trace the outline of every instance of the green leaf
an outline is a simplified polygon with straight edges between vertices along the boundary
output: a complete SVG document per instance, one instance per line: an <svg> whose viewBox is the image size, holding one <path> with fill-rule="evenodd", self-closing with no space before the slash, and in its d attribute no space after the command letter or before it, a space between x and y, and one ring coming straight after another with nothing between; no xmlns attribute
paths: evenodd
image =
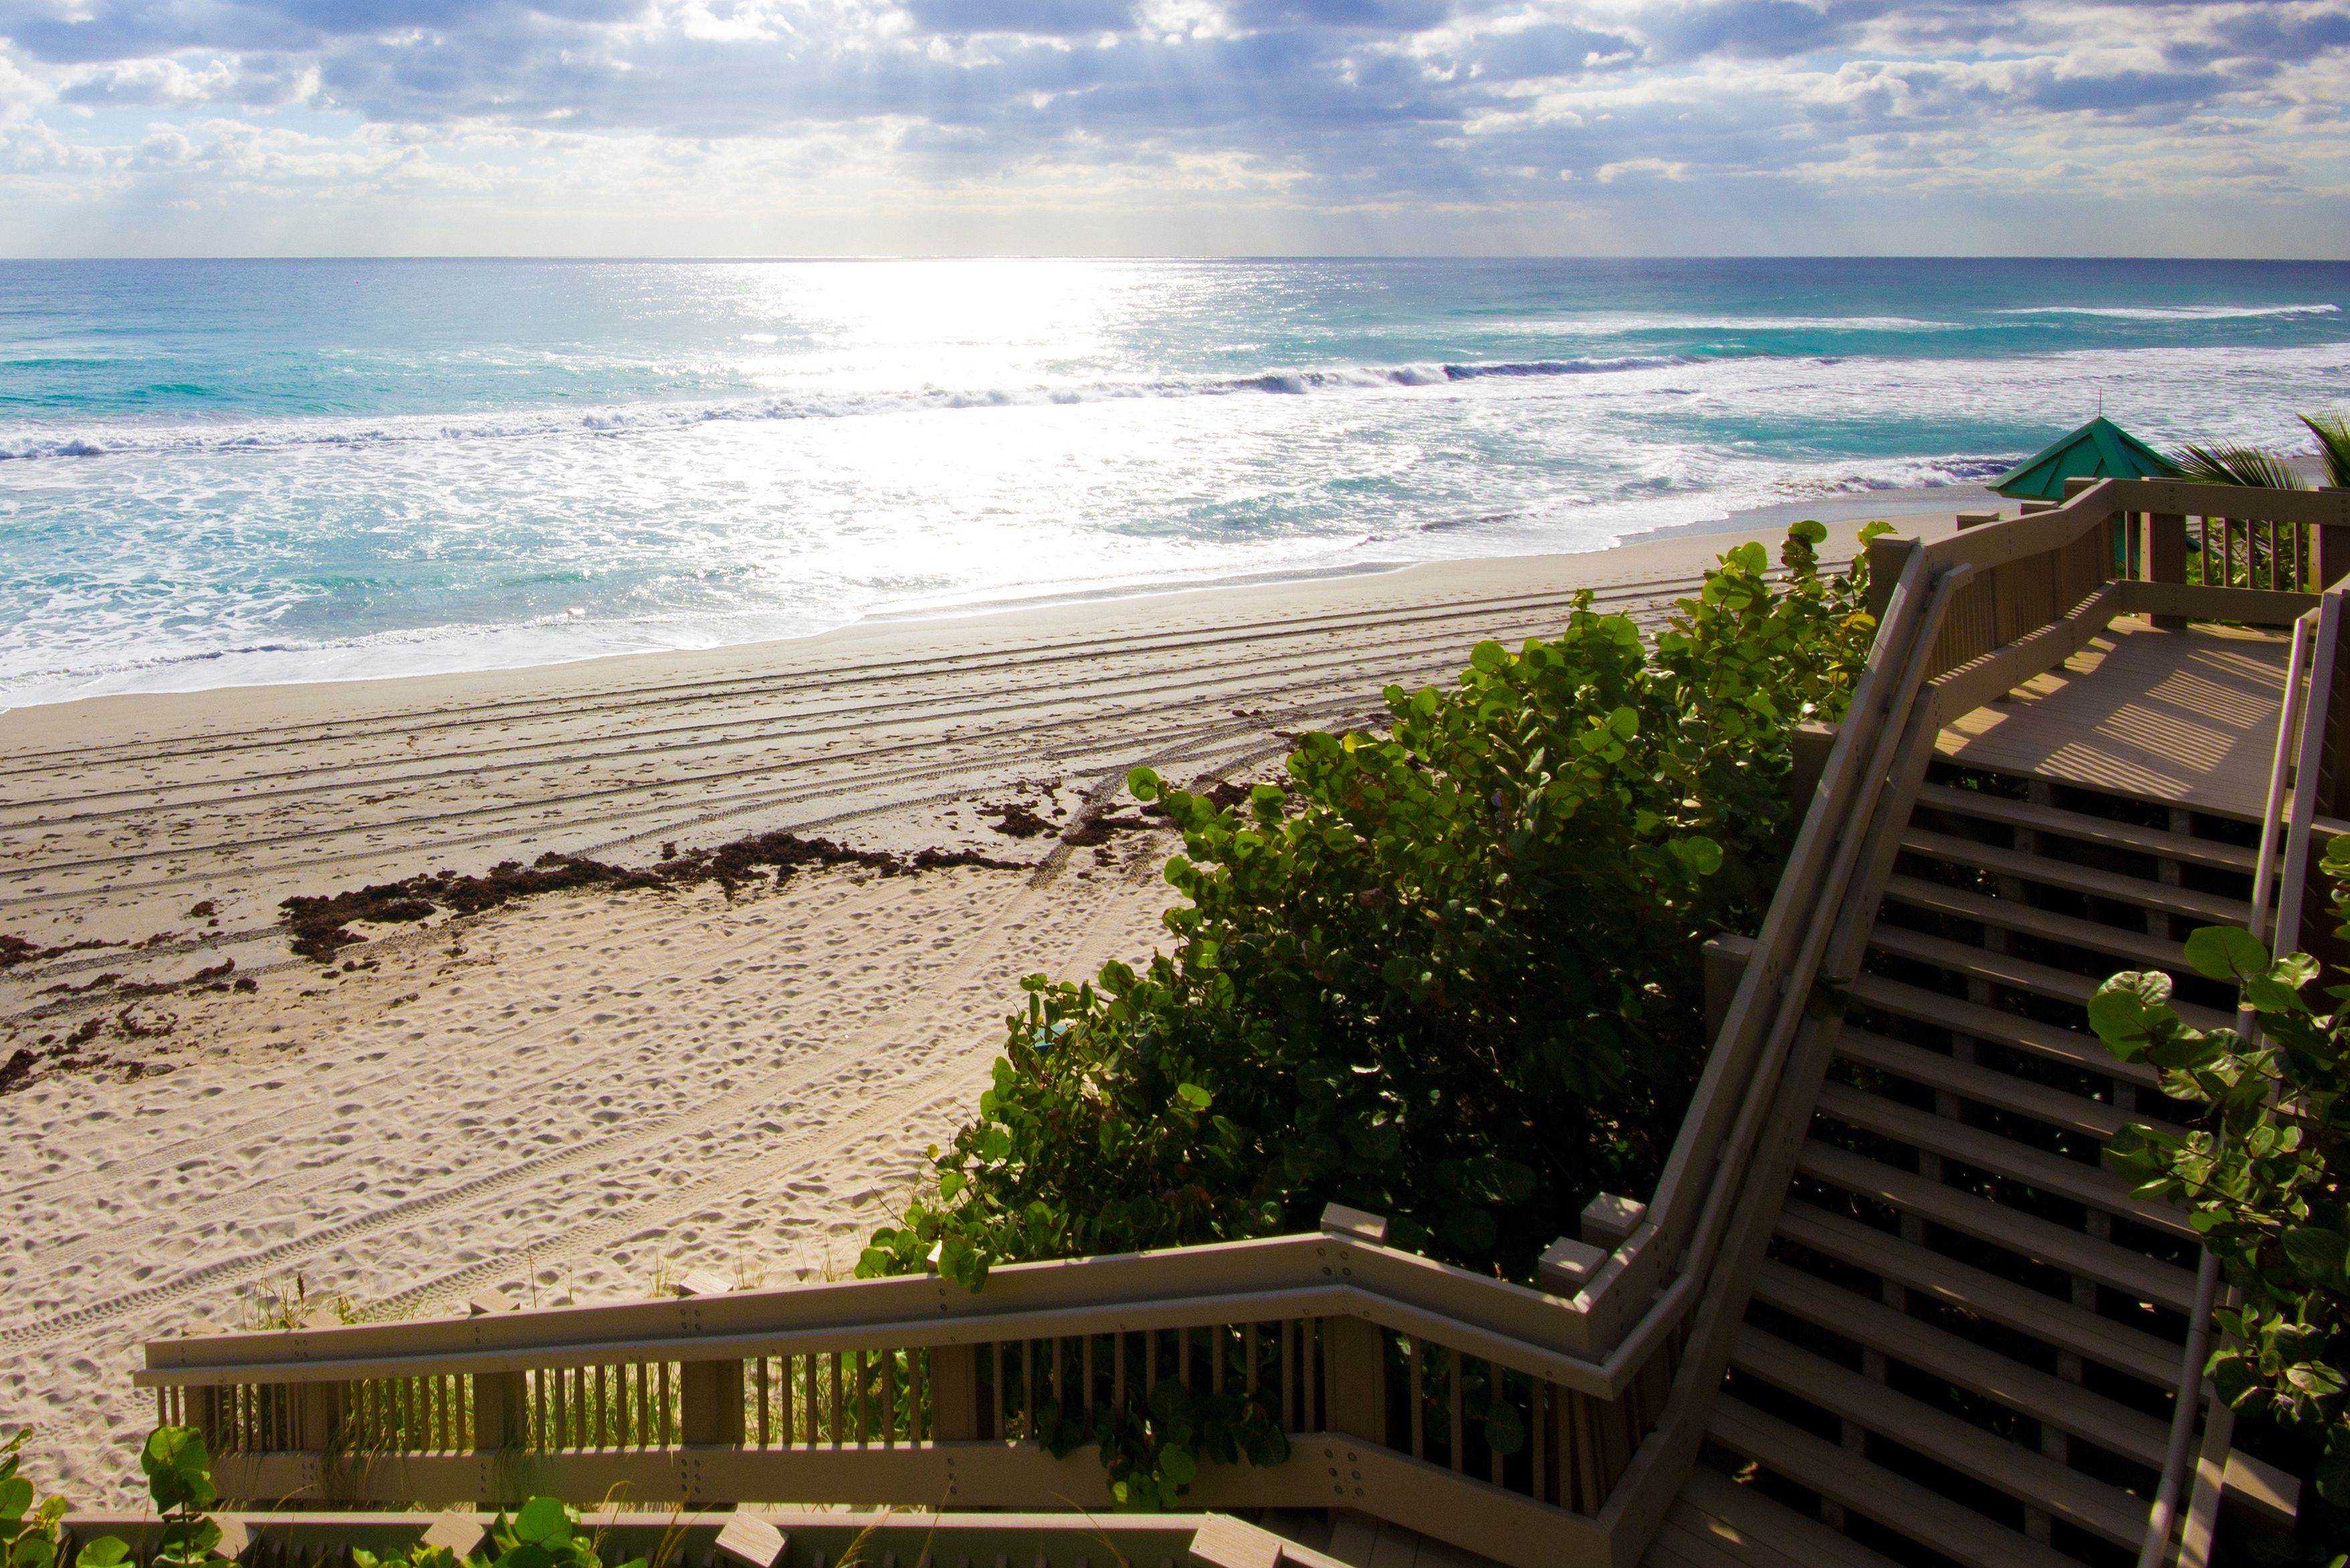
<svg viewBox="0 0 2350 1568"><path fill-rule="evenodd" d="M1671 841L1669 847L1672 853L1685 864L1694 876L1710 877L1720 871L1723 862L1723 854L1720 845L1710 837L1695 835Z"/></svg>
<svg viewBox="0 0 2350 1568"><path fill-rule="evenodd" d="M117 1537L102 1536L84 1543L78 1551L75 1557L76 1568L119 1568L131 1561L131 1552L128 1543Z"/></svg>
<svg viewBox="0 0 2350 1568"><path fill-rule="evenodd" d="M2315 1477L2318 1492L2325 1501L2338 1507L2350 1507L2350 1424L2337 1421L2328 1427Z"/></svg>
<svg viewBox="0 0 2350 1568"><path fill-rule="evenodd" d="M1177 1094L1186 1104L1198 1110L1206 1110L1213 1101L1210 1091L1199 1085L1188 1082L1178 1085Z"/></svg>
<svg viewBox="0 0 2350 1568"><path fill-rule="evenodd" d="M2331 1283L2344 1275L2345 1259L2350 1259L2350 1238L2338 1231L2314 1226L2294 1226L2284 1230L2281 1241L2288 1258L2308 1278Z"/></svg>
<svg viewBox="0 0 2350 1568"><path fill-rule="evenodd" d="M0 1482L0 1522L14 1526L31 1508L36 1491L29 1480L21 1476L11 1476Z"/></svg>
<svg viewBox="0 0 2350 1568"><path fill-rule="evenodd" d="M567 1508L561 1501L551 1497L539 1496L531 1498L515 1515L512 1526L514 1537L519 1542L553 1549L567 1543L573 1537L573 1521Z"/></svg>
<svg viewBox="0 0 2350 1568"><path fill-rule="evenodd" d="M1789 536L1808 545L1815 546L1827 539L1827 529L1817 520L1803 520L1791 524L1788 530ZM1885 531L1889 531L1890 524L1875 524Z"/></svg>
<svg viewBox="0 0 2350 1568"><path fill-rule="evenodd" d="M218 1499L209 1475L209 1460L202 1435L193 1428L165 1426L157 1428L141 1449L140 1461L153 1501L161 1512L185 1508L201 1511L211 1508Z"/></svg>
<svg viewBox="0 0 2350 1568"><path fill-rule="evenodd" d="M1179 1487L1187 1486L1196 1479L1198 1472L1197 1461L1191 1454L1181 1448L1170 1446L1161 1449L1159 1456L1159 1468L1165 1478Z"/></svg>
<svg viewBox="0 0 2350 1568"><path fill-rule="evenodd" d="M1514 1406L1505 1401L1496 1400L1490 1407L1485 1417L1485 1433L1488 1445L1492 1452L1504 1456L1517 1452L1525 1443L1525 1430L1523 1419Z"/></svg>
<svg viewBox="0 0 2350 1568"><path fill-rule="evenodd" d="M2103 983L2086 1006L2090 1027L2115 1054L2126 1061L2136 1061L2178 1016L2168 1005L2171 981L2168 974L2158 971L2117 973Z"/></svg>
<svg viewBox="0 0 2350 1568"><path fill-rule="evenodd" d="M2205 926L2193 932L2185 942L2185 956L2197 971L2211 979L2236 981L2266 972L2271 958L2265 946L2243 929L2228 926Z"/></svg>

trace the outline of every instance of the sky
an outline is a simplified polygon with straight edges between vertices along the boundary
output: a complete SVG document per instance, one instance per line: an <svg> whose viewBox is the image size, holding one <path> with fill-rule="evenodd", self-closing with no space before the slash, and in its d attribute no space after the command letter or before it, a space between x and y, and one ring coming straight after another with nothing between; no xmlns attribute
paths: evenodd
<svg viewBox="0 0 2350 1568"><path fill-rule="evenodd" d="M2350 256L2350 0L2195 4L1851 0L0 0L0 255L477 254L1973 254Z"/></svg>

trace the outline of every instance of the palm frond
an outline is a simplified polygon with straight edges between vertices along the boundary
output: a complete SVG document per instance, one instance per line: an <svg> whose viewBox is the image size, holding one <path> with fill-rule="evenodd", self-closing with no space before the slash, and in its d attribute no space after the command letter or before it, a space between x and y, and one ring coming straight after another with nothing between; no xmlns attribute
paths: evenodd
<svg viewBox="0 0 2350 1568"><path fill-rule="evenodd" d="M2209 445L2189 444L2175 458L2186 479L2195 483L2247 487L2291 490L2308 489L2307 483L2283 456L2259 448L2232 443Z"/></svg>
<svg viewBox="0 0 2350 1568"><path fill-rule="evenodd" d="M2336 413L2330 416L2300 415L2303 423L2317 438L2327 473L2326 483L2337 487L2350 487L2350 419Z"/></svg>

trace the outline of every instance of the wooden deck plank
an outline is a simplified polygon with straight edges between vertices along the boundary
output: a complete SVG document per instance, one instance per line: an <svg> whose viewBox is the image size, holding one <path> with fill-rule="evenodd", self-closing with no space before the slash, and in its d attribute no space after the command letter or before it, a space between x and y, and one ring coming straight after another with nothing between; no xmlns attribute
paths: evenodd
<svg viewBox="0 0 2350 1568"><path fill-rule="evenodd" d="M2290 647L2284 634L2203 625L2182 631L2158 631L2143 618L2125 617L2064 665L2020 688L2008 698L1957 718L1941 733L1938 749L1945 759L1969 766L2062 782L2227 816L2257 821L2262 809Z"/></svg>

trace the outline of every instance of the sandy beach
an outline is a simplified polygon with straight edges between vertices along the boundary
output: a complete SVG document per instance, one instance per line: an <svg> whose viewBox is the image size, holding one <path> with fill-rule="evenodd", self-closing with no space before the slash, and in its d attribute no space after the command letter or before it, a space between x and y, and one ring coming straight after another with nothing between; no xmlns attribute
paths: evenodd
<svg viewBox="0 0 2350 1568"><path fill-rule="evenodd" d="M1590 555L1506 559L853 627L804 640L480 674L97 699L0 713L0 1111L13 1143L0 1260L0 1428L34 1423L36 1475L82 1503L122 1501L151 1412L128 1387L139 1342L199 1321L255 1325L297 1288L308 1308L377 1316L458 1312L482 1291L593 1300L652 1293L691 1268L766 1284L842 1274L983 1080L1023 973L1078 974L1160 943L1170 836L1120 805L1127 770L1146 763L1174 778L1244 780L1276 768L1295 732L1376 722L1382 685L1446 680L1481 638L1512 641L1555 628L1577 587L1653 625L1738 534L1712 530ZM1902 520L1905 533L1947 530L1946 513ZM1849 555L1854 524L1839 523L1828 554Z"/></svg>

